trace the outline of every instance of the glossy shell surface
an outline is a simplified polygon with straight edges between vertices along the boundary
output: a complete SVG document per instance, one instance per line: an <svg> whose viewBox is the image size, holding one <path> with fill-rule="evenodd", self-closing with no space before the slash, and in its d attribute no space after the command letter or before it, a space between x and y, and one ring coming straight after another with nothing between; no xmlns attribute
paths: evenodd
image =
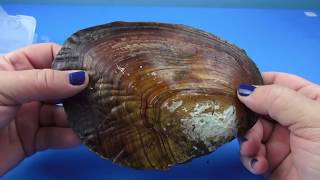
<svg viewBox="0 0 320 180"><path fill-rule="evenodd" d="M90 80L88 87L82 93L63 101L71 126L78 134L84 144L103 157L123 166L141 169L151 168L158 169L165 169L178 163L183 163L195 158L212 152L217 148L233 139L238 135L243 135L255 122L255 115L246 108L237 100L236 93L237 88L241 83L262 84L262 79L258 69L242 49L226 42L209 33L186 26L160 23L150 23L116 22L89 28L76 32L64 44L53 64L53 69L66 70L84 70L88 72Z"/></svg>

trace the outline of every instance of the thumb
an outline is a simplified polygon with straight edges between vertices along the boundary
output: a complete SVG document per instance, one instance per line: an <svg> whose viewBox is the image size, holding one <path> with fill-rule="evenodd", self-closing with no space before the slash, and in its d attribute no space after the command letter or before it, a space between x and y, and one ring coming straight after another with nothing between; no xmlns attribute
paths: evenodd
<svg viewBox="0 0 320 180"><path fill-rule="evenodd" d="M310 126L311 127L319 123L319 117L318 113L320 108L319 102L311 100L306 97L299 94L295 91L288 88L276 85L272 85L260 86L256 87L251 85L244 84L239 86L238 93L238 98L249 108L257 113L270 116L273 119L277 121L284 126L291 126L295 125L294 128Z"/></svg>
<svg viewBox="0 0 320 180"><path fill-rule="evenodd" d="M59 71L48 69L41 70L36 70L14 71L0 71L0 105L15 105L24 103L32 101L53 100L61 99L72 96L78 93L86 87L88 83L88 75L83 71Z"/></svg>

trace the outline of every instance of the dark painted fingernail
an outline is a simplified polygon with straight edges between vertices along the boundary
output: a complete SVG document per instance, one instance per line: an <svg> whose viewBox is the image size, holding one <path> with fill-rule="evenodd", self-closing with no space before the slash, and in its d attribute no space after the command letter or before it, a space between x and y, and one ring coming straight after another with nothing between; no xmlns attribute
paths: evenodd
<svg viewBox="0 0 320 180"><path fill-rule="evenodd" d="M61 101L57 103L54 105L61 107L63 107L63 102Z"/></svg>
<svg viewBox="0 0 320 180"><path fill-rule="evenodd" d="M75 72L71 72L69 75L69 80L70 84L75 85L82 85L85 81L85 72L83 71L77 71Z"/></svg>
<svg viewBox="0 0 320 180"><path fill-rule="evenodd" d="M242 143L248 141L248 139L244 137L239 137L238 139L240 143Z"/></svg>
<svg viewBox="0 0 320 180"><path fill-rule="evenodd" d="M240 96L248 96L254 91L256 87L249 84L241 84L238 89L238 92Z"/></svg>
<svg viewBox="0 0 320 180"><path fill-rule="evenodd" d="M252 168L254 168L254 166L257 162L258 160L254 158L255 159L252 159L250 163Z"/></svg>

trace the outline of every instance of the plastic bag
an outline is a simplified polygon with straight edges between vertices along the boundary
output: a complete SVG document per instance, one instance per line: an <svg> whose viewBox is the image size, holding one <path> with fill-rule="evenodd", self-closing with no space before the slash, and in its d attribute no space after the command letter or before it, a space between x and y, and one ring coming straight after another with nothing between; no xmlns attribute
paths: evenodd
<svg viewBox="0 0 320 180"><path fill-rule="evenodd" d="M31 16L21 15L8 15L0 5L0 55L17 49L33 43L34 37L35 36L36 20L35 18Z"/></svg>

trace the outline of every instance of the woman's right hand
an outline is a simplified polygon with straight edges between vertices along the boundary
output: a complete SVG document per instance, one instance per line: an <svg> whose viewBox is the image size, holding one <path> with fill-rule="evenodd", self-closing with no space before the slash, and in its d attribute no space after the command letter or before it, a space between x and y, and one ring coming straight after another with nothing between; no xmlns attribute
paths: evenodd
<svg viewBox="0 0 320 180"><path fill-rule="evenodd" d="M320 86L296 76L283 73L264 73L263 77L266 85L254 87L250 85L241 85L238 90L238 97L247 107L259 114L264 115L268 118L261 117L255 125L245 136L241 142L240 150L241 160L245 167L254 174L262 174L271 179L288 179L292 180L297 179L302 179L307 180L320 178Z"/></svg>

